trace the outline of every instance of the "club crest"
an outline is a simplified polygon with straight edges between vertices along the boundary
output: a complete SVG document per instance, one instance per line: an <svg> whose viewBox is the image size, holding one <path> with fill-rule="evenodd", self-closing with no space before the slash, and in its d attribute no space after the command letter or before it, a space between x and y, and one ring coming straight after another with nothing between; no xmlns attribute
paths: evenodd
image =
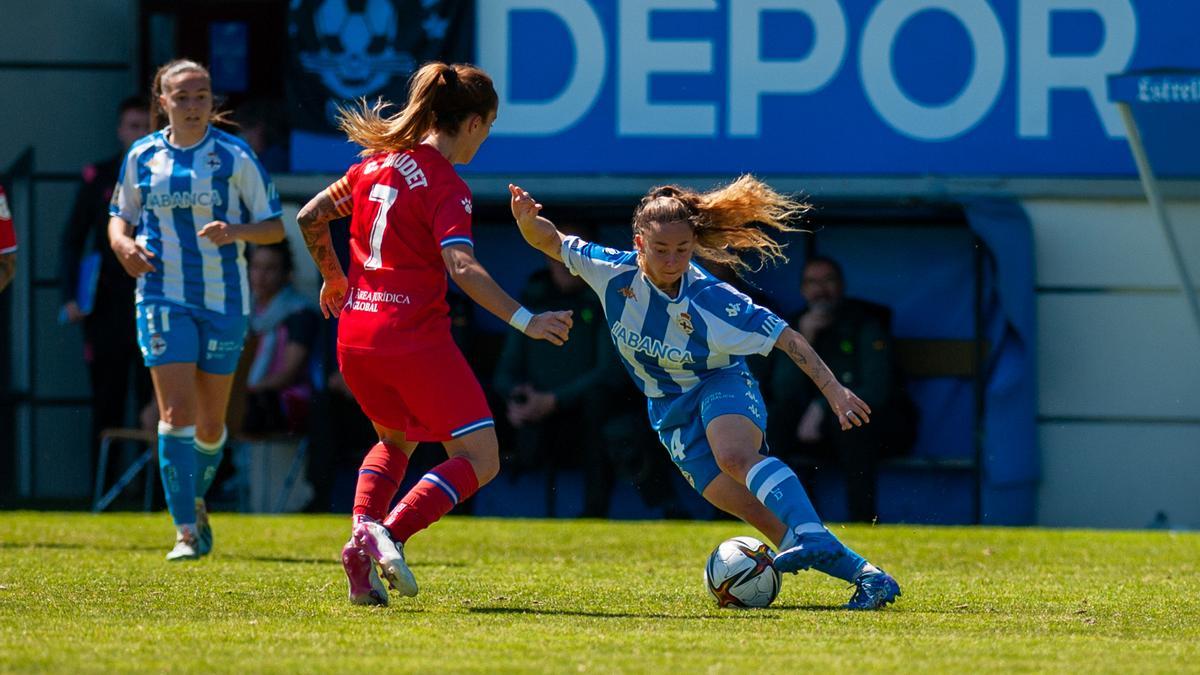
<svg viewBox="0 0 1200 675"><path fill-rule="evenodd" d="M685 334L690 335L694 332L694 328L690 314L686 312L682 312L677 316L676 321L680 328Z"/></svg>

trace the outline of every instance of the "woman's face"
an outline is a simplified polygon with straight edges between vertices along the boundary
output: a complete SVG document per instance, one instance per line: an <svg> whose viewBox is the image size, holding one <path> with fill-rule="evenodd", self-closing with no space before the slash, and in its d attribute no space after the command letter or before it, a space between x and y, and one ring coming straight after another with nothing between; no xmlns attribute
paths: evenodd
<svg viewBox="0 0 1200 675"><path fill-rule="evenodd" d="M473 115L463 122L458 139L458 146L459 154L457 163L465 164L470 162L488 136L497 116L497 111L492 110L485 119L477 115Z"/></svg>
<svg viewBox="0 0 1200 675"><path fill-rule="evenodd" d="M208 125L213 112L213 103L210 80L202 71L186 70L170 77L163 82L163 92L159 99L160 104L167 115L170 125L174 131L192 134L202 133Z"/></svg>
<svg viewBox="0 0 1200 675"><path fill-rule="evenodd" d="M690 224L685 221L673 221L664 223L652 222L635 235L634 242L639 252L643 270L655 285L661 288L674 286L688 269L695 244L695 235Z"/></svg>

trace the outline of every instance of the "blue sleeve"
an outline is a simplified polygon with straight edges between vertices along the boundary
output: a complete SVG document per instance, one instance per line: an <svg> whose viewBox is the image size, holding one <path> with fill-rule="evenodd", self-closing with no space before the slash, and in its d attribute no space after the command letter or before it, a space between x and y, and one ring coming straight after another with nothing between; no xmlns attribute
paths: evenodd
<svg viewBox="0 0 1200 675"><path fill-rule="evenodd" d="M751 299L727 284L721 283L704 290L697 303L709 327L708 340L711 351L735 355L768 354L786 326L785 322L769 309L755 304Z"/></svg>
<svg viewBox="0 0 1200 675"><path fill-rule="evenodd" d="M610 279L620 273L636 266L636 253L604 247L584 240L575 236L568 236L563 241L560 253L564 264L571 273L580 277L598 293L602 294Z"/></svg>

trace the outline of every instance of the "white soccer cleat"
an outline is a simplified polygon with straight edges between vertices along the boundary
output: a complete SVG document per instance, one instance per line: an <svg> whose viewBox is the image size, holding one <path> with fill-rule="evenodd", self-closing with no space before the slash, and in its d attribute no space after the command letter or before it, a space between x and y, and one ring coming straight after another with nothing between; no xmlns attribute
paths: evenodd
<svg viewBox="0 0 1200 675"><path fill-rule="evenodd" d="M200 556L198 545L198 539L193 525L182 525L177 528L177 534L175 546L166 556L166 560L172 562L188 560L197 560Z"/></svg>
<svg viewBox="0 0 1200 675"><path fill-rule="evenodd" d="M386 528L378 522L367 521L358 523L353 530L353 541L372 559L378 564L384 578L388 581L391 588L401 595L411 597L417 595L418 587L415 579L407 565L403 553L403 544L395 543Z"/></svg>

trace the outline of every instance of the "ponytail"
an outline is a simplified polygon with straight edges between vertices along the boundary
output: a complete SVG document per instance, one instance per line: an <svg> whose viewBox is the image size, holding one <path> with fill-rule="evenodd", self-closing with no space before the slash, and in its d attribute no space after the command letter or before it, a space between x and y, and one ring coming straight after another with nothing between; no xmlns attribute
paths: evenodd
<svg viewBox="0 0 1200 675"><path fill-rule="evenodd" d="M376 153L405 151L418 145L433 129L454 136L464 120L474 113L485 118L498 107L498 98L491 79L483 70L471 65L430 62L421 67L410 79L408 101L403 109L391 116L386 113L391 104L379 98L372 104L360 98L355 108L339 107L337 117L339 127L350 141L364 148L359 154L365 157Z"/></svg>
<svg viewBox="0 0 1200 675"><path fill-rule="evenodd" d="M769 232L789 232L802 230L789 224L809 212L811 206L778 193L769 186L747 173L728 185L703 194L674 185L654 187L642 200L635 212L633 227L635 234L639 233L651 222L688 222L696 236L695 255L699 258L732 267L736 272L760 270L766 263L787 262L782 245ZM753 262L747 262L742 254L750 254Z"/></svg>

